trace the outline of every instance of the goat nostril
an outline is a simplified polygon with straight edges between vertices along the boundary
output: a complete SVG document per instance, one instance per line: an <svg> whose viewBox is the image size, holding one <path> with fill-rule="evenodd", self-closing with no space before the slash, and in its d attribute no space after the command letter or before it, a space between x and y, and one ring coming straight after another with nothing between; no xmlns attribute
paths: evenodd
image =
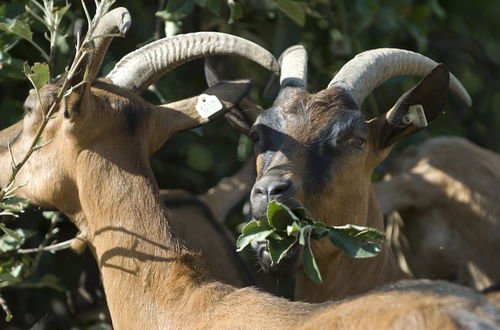
<svg viewBox="0 0 500 330"><path fill-rule="evenodd" d="M291 181L289 180L285 180L287 181L282 181L273 183L268 187L268 191L269 195L277 195L282 193L289 189L291 185Z"/></svg>
<svg viewBox="0 0 500 330"><path fill-rule="evenodd" d="M266 187L259 186L255 186L254 189L254 193L262 195L267 195L267 191Z"/></svg>

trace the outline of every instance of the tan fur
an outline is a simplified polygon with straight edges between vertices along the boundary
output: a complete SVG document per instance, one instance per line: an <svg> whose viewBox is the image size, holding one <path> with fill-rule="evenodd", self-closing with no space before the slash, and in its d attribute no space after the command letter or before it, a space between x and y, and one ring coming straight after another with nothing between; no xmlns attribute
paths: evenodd
<svg viewBox="0 0 500 330"><path fill-rule="evenodd" d="M498 257L498 233L500 229L500 207L497 199L500 194L500 156L477 146L462 138L455 137L432 138L417 147L412 147L390 163L390 175L387 180L376 185L376 190L385 214L395 211L399 212L402 218L402 223L392 225L399 227L400 234L395 239L395 247L403 262L407 264L411 273L418 277L449 279L481 290L500 280L500 263Z"/></svg>
<svg viewBox="0 0 500 330"><path fill-rule="evenodd" d="M117 90L113 93L101 86L84 95L78 112L65 119L61 109L44 134L44 140L53 138L53 142L33 155L18 176L19 183L29 179L29 185L19 191L19 195L41 204L62 210L86 236L98 263L114 329L277 329L300 328L306 329L331 328L355 329L378 328L398 329L449 328L463 328L465 323L477 327L481 322L498 326L498 314L482 297L469 290L442 282L408 282L342 303L317 305L290 302L250 288L239 289L211 280L202 268L199 255L190 251L174 238L170 230L170 218L162 202L148 163L148 157L158 141L168 139L178 128L175 122L156 123L161 117L153 113L158 110L135 96ZM24 131L13 147L14 155L19 156L25 151L40 114L36 111L24 119ZM134 131L130 130L126 111L129 103L135 104L134 110L141 114ZM9 163L9 157L5 150L0 150L0 164ZM0 174L0 183L6 182L9 173L3 170ZM168 133L155 128L168 126ZM0 141L5 141L4 131L0 131Z"/></svg>

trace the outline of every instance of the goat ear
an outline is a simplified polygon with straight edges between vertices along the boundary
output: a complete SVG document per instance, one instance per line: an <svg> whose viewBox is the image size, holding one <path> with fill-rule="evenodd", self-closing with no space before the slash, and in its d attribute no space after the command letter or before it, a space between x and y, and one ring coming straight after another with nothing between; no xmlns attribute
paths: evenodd
<svg viewBox="0 0 500 330"><path fill-rule="evenodd" d="M90 64L93 57L93 43L89 42L88 44L88 51L84 54L79 66L73 76L69 77L70 81L70 87L65 98L64 105L64 116L73 121L78 114L85 95L87 95L92 82L89 79Z"/></svg>
<svg viewBox="0 0 500 330"><path fill-rule="evenodd" d="M208 86L211 87L220 82L221 82L221 80L218 75L213 65L212 61L209 57L205 57L204 62L204 72L206 81Z"/></svg>
<svg viewBox="0 0 500 330"><path fill-rule="evenodd" d="M178 133L187 130L203 125L220 116L238 104L248 93L251 87L251 82L248 80L237 80L233 81L224 81L218 83L204 91L201 95L158 106L156 115L153 121L153 151L162 146L164 142ZM208 114L199 106L204 97L215 106L214 109L210 109Z"/></svg>
<svg viewBox="0 0 500 330"><path fill-rule="evenodd" d="M444 109L447 99L447 92L449 84L449 72L447 68L444 64L439 64L413 88L401 96L392 109L383 116L373 122L377 125L378 135L378 148L384 149L392 145L400 139L416 132L427 126L427 123L435 119Z"/></svg>
<svg viewBox="0 0 500 330"><path fill-rule="evenodd" d="M257 118L263 110L262 107L246 98L244 98L239 102L238 106L232 108L229 112L225 114L225 117L233 128L237 129L242 134L248 135L251 127Z"/></svg>
<svg viewBox="0 0 500 330"><path fill-rule="evenodd" d="M243 134L248 135L251 126L252 126L256 119L263 109L258 105L246 98L243 98L238 104L238 106L232 107L225 116L231 126ZM209 87L221 82L223 80L218 75L213 65L212 60L208 57L205 58L204 67L205 78Z"/></svg>

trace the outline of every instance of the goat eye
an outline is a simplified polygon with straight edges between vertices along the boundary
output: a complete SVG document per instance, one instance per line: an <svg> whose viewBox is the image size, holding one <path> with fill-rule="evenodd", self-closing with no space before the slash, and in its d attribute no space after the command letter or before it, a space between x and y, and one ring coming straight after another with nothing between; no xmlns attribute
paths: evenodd
<svg viewBox="0 0 500 330"><path fill-rule="evenodd" d="M33 109L31 108L33 107L25 105L23 106L25 113L31 113Z"/></svg>
<svg viewBox="0 0 500 330"><path fill-rule="evenodd" d="M256 132L251 132L249 138L250 136L250 138L253 142L255 145L259 140L260 138L258 133Z"/></svg>
<svg viewBox="0 0 500 330"><path fill-rule="evenodd" d="M362 149L364 148L366 144L366 140L362 138L356 137L352 138L347 142L350 144L350 145L358 149Z"/></svg>

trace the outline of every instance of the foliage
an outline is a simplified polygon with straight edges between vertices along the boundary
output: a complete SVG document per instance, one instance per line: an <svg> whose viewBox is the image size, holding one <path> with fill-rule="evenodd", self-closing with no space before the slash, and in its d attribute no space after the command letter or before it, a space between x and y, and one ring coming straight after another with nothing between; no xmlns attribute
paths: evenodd
<svg viewBox="0 0 500 330"><path fill-rule="evenodd" d="M309 90L314 91L324 88L335 72L359 51L379 47L397 47L418 51L446 64L470 92L474 102L473 109L466 108L454 97L450 97L449 111L424 131L399 143L393 155L408 144L417 143L432 135L459 135L495 151L500 151L500 113L494 108L500 99L500 82L497 76L500 64L500 27L496 15L500 10L500 2L489 0L474 2L462 0L433 0L388 2L373 0L313 0L309 1L217 0L163 0L155 1L121 0L116 5L128 7L134 21L127 37L113 42L103 64L103 73L109 71L118 59L138 46L165 35L204 30L222 31L248 38L266 47L277 56L287 47L300 42L309 51ZM4 128L22 118L22 103L31 86L23 72L23 63L49 62L50 81L63 72L74 54L75 32L86 19L79 0L61 0L45 1L54 8L44 11L30 1L0 1L0 128ZM80 308L94 307L102 290L98 288L99 279L92 256L77 257L63 251L56 254L43 254L31 279L38 281L48 274L56 275L65 289L64 293L52 289L2 288L1 292L16 316L9 325L20 328L29 328L46 314L51 315L50 327L64 329L86 324L76 320ZM211 124L179 136L158 152L151 162L161 188L184 188L198 193L205 191L223 177L235 172L248 154L248 139L243 138L221 119ZM205 88L201 61L176 68L155 86L158 93L146 92L144 97L154 102L161 96L166 102L197 94ZM0 215L4 228L26 232L21 249L38 248L52 224L38 212L29 210L20 215L17 211L24 208L16 198L2 201L5 211L19 215L17 220ZM246 60L228 58L216 63L217 70L226 78L252 77L255 87L250 94L253 99L265 107L273 100L261 96L270 74ZM381 86L365 103L365 111L370 117L379 114L390 108L401 94L414 83L415 79L396 79ZM65 220L56 224L61 230L53 235L52 240L64 241L74 236L77 230ZM11 260L10 266L6 265L5 272L16 274L16 265L23 264L23 269L30 269L33 263L22 260L31 254L1 258L0 262ZM84 304L79 293L84 289L91 293L93 304ZM52 16L51 29L25 9L25 4L45 22ZM243 219L241 213L235 215L234 226ZM237 149L244 150L238 159ZM78 277L86 273L86 281ZM86 0L90 7L95 2Z"/></svg>
<svg viewBox="0 0 500 330"><path fill-rule="evenodd" d="M292 210L279 202L271 201L267 206L267 221L259 222L254 220L245 225L242 229L242 233L237 240L237 250L241 251L253 241L262 241L266 239L273 266L277 265L295 245L304 245L303 266L305 274L313 281L320 285L323 281L311 249L311 239L318 240L329 236L330 242L352 258L366 258L376 256L381 250L381 241L385 239L385 234L372 228L353 225L335 226L329 226L323 223L315 221L307 217L303 209Z"/></svg>

